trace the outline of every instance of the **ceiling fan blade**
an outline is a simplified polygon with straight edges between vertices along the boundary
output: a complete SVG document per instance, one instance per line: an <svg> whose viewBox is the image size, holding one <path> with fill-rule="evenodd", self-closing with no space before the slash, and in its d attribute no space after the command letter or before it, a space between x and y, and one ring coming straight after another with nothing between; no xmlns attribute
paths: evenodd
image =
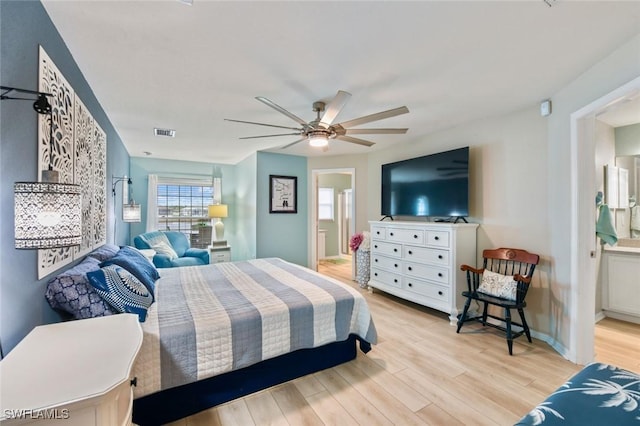
<svg viewBox="0 0 640 426"><path fill-rule="evenodd" d="M392 117L410 112L407 107L401 107L385 111L358 118L340 123L338 124L345 128L355 127L366 123Z"/></svg>
<svg viewBox="0 0 640 426"><path fill-rule="evenodd" d="M361 139L348 136L340 135L339 135L335 138L344 141L361 145L370 147L374 145L375 143Z"/></svg>
<svg viewBox="0 0 640 426"><path fill-rule="evenodd" d="M301 129L290 127L275 125L262 123L247 121L231 119L225 119L227 118L223 119L226 121L235 122L241 123L258 125L286 129L303 131Z"/></svg>
<svg viewBox="0 0 640 426"><path fill-rule="evenodd" d="M285 145L279 148L281 149L285 149L290 147L296 144L307 140L307 138L305 137L289 144Z"/></svg>
<svg viewBox="0 0 640 426"><path fill-rule="evenodd" d="M347 102L350 98L351 94L345 91L340 90L327 106L325 107L325 111L319 123L326 127L330 126Z"/></svg>
<svg viewBox="0 0 640 426"><path fill-rule="evenodd" d="M258 96L256 99L292 119L302 125L306 129L310 128L310 125L305 121L288 111L276 104L270 100L264 97Z"/></svg>
<svg viewBox="0 0 640 426"><path fill-rule="evenodd" d="M299 132L297 133L280 134L268 135L255 136L245 137L241 137L238 139L250 139L259 138L274 137L283 136L296 135L300 135L301 133Z"/></svg>
<svg viewBox="0 0 640 426"><path fill-rule="evenodd" d="M345 135L360 134L405 134L408 130L408 128L382 128L378 129L345 129Z"/></svg>

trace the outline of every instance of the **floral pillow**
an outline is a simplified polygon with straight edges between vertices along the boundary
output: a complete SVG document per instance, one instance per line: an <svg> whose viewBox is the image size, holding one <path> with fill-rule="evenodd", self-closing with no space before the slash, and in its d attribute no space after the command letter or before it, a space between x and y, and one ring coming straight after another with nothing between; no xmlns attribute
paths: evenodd
<svg viewBox="0 0 640 426"><path fill-rule="evenodd" d="M75 266L57 275L48 282L45 293L45 297L50 305L53 309L69 313L76 319L82 319L109 315L117 313L95 290L90 284L86 275L88 272L99 270L99 260L92 257L86 257L84 260Z"/></svg>
<svg viewBox="0 0 640 426"><path fill-rule="evenodd" d="M515 301L517 292L517 283L512 276L507 276L487 270L484 270L481 283L477 290L478 292L505 299Z"/></svg>

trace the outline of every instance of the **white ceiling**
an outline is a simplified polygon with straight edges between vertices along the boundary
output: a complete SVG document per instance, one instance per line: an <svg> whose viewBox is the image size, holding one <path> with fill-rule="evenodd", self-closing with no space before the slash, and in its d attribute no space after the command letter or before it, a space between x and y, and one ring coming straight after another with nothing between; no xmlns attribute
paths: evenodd
<svg viewBox="0 0 640 426"><path fill-rule="evenodd" d="M486 2L482 1L292 2L229 2L194 0L192 7L178 1L43 1L44 6L131 155L137 157L151 151L152 157L234 164L259 149L298 155L341 155L388 148L400 142L421 140L424 135L472 120L538 105L640 31L640 2L592 2L556 1L551 8L543 1ZM335 122L339 122L405 105L411 113L369 124L363 127L410 127L407 135L372 135L363 137L377 143L370 148L334 140L326 153L300 143L284 151L277 148L295 140L297 136L244 140L238 137L279 133L279 129L226 122L228 118L297 127L295 122L253 98L262 95L309 122L315 117L312 102L331 99L341 89L353 95ZM153 127L176 129L176 139L154 137Z"/></svg>

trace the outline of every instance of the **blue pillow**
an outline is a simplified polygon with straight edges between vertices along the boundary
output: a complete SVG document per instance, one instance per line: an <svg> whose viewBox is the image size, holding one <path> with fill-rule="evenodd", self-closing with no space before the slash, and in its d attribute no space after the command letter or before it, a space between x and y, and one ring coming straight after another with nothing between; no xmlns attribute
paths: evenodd
<svg viewBox="0 0 640 426"><path fill-rule="evenodd" d="M105 261L116 255L120 248L120 247L114 244L108 243L90 252L87 256L92 257L96 259L101 262Z"/></svg>
<svg viewBox="0 0 640 426"><path fill-rule="evenodd" d="M112 265L118 265L130 272L147 288L154 298L155 286L155 282L160 276L160 275L154 265L141 253L137 249L127 246L123 246L115 256L101 263L100 267Z"/></svg>
<svg viewBox="0 0 640 426"><path fill-rule="evenodd" d="M113 307L120 312L133 313L139 315L139 322L145 322L147 311L153 302L153 298L148 289L132 274L125 269L117 265L104 266L99 270L87 273L88 281L100 295Z"/></svg>
<svg viewBox="0 0 640 426"><path fill-rule="evenodd" d="M57 275L47 283L45 297L52 308L69 313L76 319L82 319L110 315L118 312L106 302L95 290L89 283L87 276L88 272L99 270L99 261L91 257L86 257L83 261L71 268Z"/></svg>

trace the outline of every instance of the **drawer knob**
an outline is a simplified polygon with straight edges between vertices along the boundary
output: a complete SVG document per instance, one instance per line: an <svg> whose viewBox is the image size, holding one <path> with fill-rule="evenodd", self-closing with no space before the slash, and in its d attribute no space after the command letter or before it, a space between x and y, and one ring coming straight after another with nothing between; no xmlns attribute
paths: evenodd
<svg viewBox="0 0 640 426"><path fill-rule="evenodd" d="M390 232L390 236L393 236L395 234L392 232Z"/></svg>
<svg viewBox="0 0 640 426"><path fill-rule="evenodd" d="M443 294L443 292L442 291L438 291L438 293L441 297Z"/></svg>
<svg viewBox="0 0 640 426"><path fill-rule="evenodd" d="M442 277L444 275L442 273L438 273L438 277Z"/></svg>
<svg viewBox="0 0 640 426"><path fill-rule="evenodd" d="M374 262L378 262L378 259L376 258L375 257Z"/></svg>
<svg viewBox="0 0 640 426"><path fill-rule="evenodd" d="M374 276L378 276L378 273L376 272L375 271Z"/></svg>
<svg viewBox="0 0 640 426"><path fill-rule="evenodd" d="M435 235L434 240L438 241L436 240L439 240L439 238L440 237L436 236Z"/></svg>
<svg viewBox="0 0 640 426"><path fill-rule="evenodd" d="M408 283L408 286L411 287L414 285L412 283Z"/></svg>
<svg viewBox="0 0 640 426"><path fill-rule="evenodd" d="M398 266L398 264L394 264L394 267L397 268Z"/></svg>
<svg viewBox="0 0 640 426"><path fill-rule="evenodd" d="M394 279L394 283L397 283L399 281L396 279Z"/></svg>
<svg viewBox="0 0 640 426"><path fill-rule="evenodd" d="M397 252L398 251L397 248L394 248L394 252Z"/></svg>
<svg viewBox="0 0 640 426"><path fill-rule="evenodd" d="M438 255L438 259L443 259L443 256L442 255Z"/></svg>
<svg viewBox="0 0 640 426"><path fill-rule="evenodd" d="M373 247L377 249L379 247L377 245L373 245L375 246Z"/></svg>
<svg viewBox="0 0 640 426"><path fill-rule="evenodd" d="M410 249L408 252L409 255L412 255L413 253Z"/></svg>
<svg viewBox="0 0 640 426"><path fill-rule="evenodd" d="M380 231L376 231L376 234L379 235L380 235Z"/></svg>
<svg viewBox="0 0 640 426"><path fill-rule="evenodd" d="M414 236L414 239L416 239L418 238L418 235L414 234L413 238Z"/></svg>
<svg viewBox="0 0 640 426"><path fill-rule="evenodd" d="M412 271L412 267L410 265L408 268L409 271Z"/></svg>

